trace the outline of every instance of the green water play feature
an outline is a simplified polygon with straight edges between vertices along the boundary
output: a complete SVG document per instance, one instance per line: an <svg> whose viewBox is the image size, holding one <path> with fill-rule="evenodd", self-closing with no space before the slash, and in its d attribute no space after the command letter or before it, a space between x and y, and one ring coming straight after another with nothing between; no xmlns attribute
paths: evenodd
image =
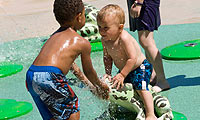
<svg viewBox="0 0 200 120"><path fill-rule="evenodd" d="M172 60L185 60L200 59L200 39L195 39L197 40L191 40L178 43L167 47L161 50L162 57L165 59Z"/></svg>
<svg viewBox="0 0 200 120"><path fill-rule="evenodd" d="M18 117L26 114L30 112L33 108L31 103L26 102L22 101L18 101L11 99L0 99L0 120L5 120Z"/></svg>
<svg viewBox="0 0 200 120"><path fill-rule="evenodd" d="M91 51L93 52L102 51L103 49L102 43L100 42L94 42L96 43L91 43Z"/></svg>
<svg viewBox="0 0 200 120"><path fill-rule="evenodd" d="M187 120L186 116L184 114L174 111L172 111L174 118L171 120Z"/></svg>
<svg viewBox="0 0 200 120"><path fill-rule="evenodd" d="M23 67L24 66L20 65L14 63L4 62L0 62L0 78L2 78L8 76L9 76L16 73L21 71L23 68Z"/></svg>

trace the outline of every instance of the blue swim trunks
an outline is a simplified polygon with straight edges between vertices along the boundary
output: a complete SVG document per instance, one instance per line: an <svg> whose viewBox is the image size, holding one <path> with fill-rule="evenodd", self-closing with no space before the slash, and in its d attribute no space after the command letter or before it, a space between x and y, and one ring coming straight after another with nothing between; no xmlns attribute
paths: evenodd
<svg viewBox="0 0 200 120"><path fill-rule="evenodd" d="M137 68L130 72L127 76L124 81L124 83L132 83L134 88L137 90L149 90L148 88L148 84L149 84L152 72L152 65L148 62L149 61L145 59L141 65Z"/></svg>
<svg viewBox="0 0 200 120"><path fill-rule="evenodd" d="M129 13L129 21L130 29L131 31L135 31L138 30L136 31L146 30L151 31L158 30L159 25L160 27L161 21L159 8L160 4L160 0L144 0L143 5L141 9L139 18L132 18ZM130 12L130 9L133 4L134 4L134 0L127 0L128 7L128 11Z"/></svg>
<svg viewBox="0 0 200 120"><path fill-rule="evenodd" d="M36 104L43 119L44 120L49 120L53 118L57 120L65 120L69 118L71 114L75 113L79 111L79 105L78 98L68 84L68 81L64 75L63 75L61 70L56 67L50 66L39 66L31 65L31 66L27 72L26 77L26 82L27 88Z"/></svg>

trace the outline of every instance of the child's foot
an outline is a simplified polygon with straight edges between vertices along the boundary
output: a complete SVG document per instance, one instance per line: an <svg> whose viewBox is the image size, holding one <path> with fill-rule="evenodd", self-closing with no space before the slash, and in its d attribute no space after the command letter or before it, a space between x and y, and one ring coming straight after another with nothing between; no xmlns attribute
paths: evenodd
<svg viewBox="0 0 200 120"><path fill-rule="evenodd" d="M159 92L167 90L171 89L170 88L170 86L167 80L163 81L161 81L157 82L157 84L151 88L156 92Z"/></svg>

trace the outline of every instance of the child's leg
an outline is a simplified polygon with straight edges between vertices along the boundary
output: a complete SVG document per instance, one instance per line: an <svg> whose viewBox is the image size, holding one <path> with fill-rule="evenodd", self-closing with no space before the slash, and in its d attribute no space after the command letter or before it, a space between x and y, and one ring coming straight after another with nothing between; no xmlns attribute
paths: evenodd
<svg viewBox="0 0 200 120"><path fill-rule="evenodd" d="M138 93L142 99L143 102L145 107L145 111L146 115L145 113L146 117L146 120L156 120L157 119L154 113L154 107L152 94L148 91L146 90L137 90Z"/></svg>
<svg viewBox="0 0 200 120"><path fill-rule="evenodd" d="M162 61L161 55L157 47L156 46L153 36L153 32L147 31L148 30L144 30L142 31L138 31L139 41L141 45L144 49L147 55L148 61L149 59L150 63L152 63L156 73L157 81L156 85L155 86L156 89L153 89L157 92L159 92L165 89L168 89L170 87L168 82L165 78L165 77Z"/></svg>

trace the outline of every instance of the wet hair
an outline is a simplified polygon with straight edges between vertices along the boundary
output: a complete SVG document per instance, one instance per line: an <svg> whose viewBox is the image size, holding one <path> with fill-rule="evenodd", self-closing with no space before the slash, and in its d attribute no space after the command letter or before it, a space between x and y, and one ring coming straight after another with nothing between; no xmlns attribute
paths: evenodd
<svg viewBox="0 0 200 120"><path fill-rule="evenodd" d="M114 15L114 17L118 19L119 24L124 24L125 22L125 14L123 10L120 6L114 4L110 4L108 5L107 5L101 9L98 13L97 17L97 21L100 20L100 21L106 19L104 18L108 15Z"/></svg>
<svg viewBox="0 0 200 120"><path fill-rule="evenodd" d="M53 11L56 19L61 26L68 22L70 22L74 20L75 16L82 12L84 8L84 6L82 0L55 0L54 2L54 6Z"/></svg>

